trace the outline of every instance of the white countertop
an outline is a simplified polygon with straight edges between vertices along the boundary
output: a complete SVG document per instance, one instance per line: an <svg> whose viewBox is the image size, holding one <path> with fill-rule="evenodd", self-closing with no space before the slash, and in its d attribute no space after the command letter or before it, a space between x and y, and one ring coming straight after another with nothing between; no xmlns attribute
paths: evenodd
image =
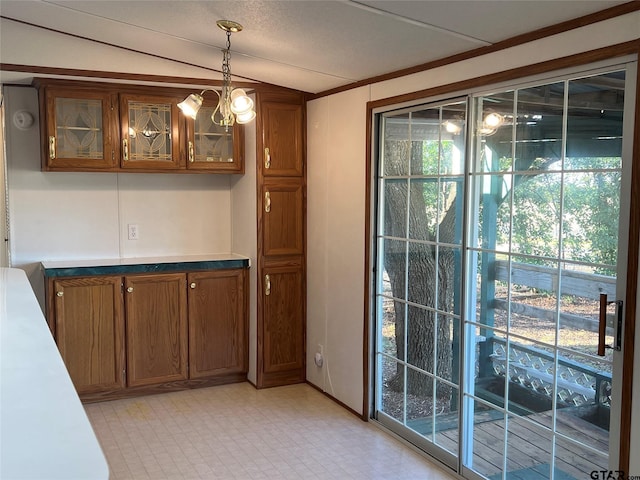
<svg viewBox="0 0 640 480"><path fill-rule="evenodd" d="M5 480L31 479L46 480L77 480L108 479L109 473L106 460L65 367L25 273L20 269L0 268L0 479Z"/></svg>

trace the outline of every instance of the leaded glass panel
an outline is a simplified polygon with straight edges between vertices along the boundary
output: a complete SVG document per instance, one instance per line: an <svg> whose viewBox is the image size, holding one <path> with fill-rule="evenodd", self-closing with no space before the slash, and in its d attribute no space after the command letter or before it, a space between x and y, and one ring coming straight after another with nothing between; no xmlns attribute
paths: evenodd
<svg viewBox="0 0 640 480"><path fill-rule="evenodd" d="M57 98L55 104L57 149L56 154L58 158L102 159L104 154L103 149L102 101L94 99Z"/></svg>
<svg viewBox="0 0 640 480"><path fill-rule="evenodd" d="M233 129L230 127L225 127L217 125L212 121L213 107L202 107L199 112L195 121L194 150L194 162L218 162L231 163L234 161L233 156Z"/></svg>
<svg viewBox="0 0 640 480"><path fill-rule="evenodd" d="M129 132L130 144L129 161L161 161L172 162L171 113L172 108L170 103L155 103L128 101L129 111Z"/></svg>

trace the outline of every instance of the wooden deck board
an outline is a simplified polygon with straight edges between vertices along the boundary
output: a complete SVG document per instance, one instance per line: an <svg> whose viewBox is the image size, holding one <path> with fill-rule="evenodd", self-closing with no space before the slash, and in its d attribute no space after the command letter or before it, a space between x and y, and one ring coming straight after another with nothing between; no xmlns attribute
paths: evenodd
<svg viewBox="0 0 640 480"><path fill-rule="evenodd" d="M524 420L518 421L516 417L511 417L509 425L508 448L508 456L512 461L507 464L508 471L518 471L524 468L547 464L551 461L552 445L549 436L543 435ZM594 454L579 444L562 439L556 439L556 468L570 476L579 479L587 477L594 469L606 469L607 465L597 465L594 461ZM605 431L577 417L567 418L570 414L558 413L557 424L562 423L563 433L573 439L580 441L596 439L595 443L601 447L604 445ZM489 455L493 460L495 449L495 444L492 439L504 432L504 420L479 424L474 427L492 433L485 445L475 445L474 450L480 456ZM551 425L550 412L530 416L534 420L542 419L541 423L548 420Z"/></svg>
<svg viewBox="0 0 640 480"><path fill-rule="evenodd" d="M508 442L515 443L525 446L519 448L524 448L528 445L531 451L537 451L540 456L538 464L551 463L551 448L549 436L544 435L537 429L524 420L516 420L512 417L509 424L509 433L513 432L516 435L508 437ZM582 457L580 461L576 461L576 456L580 456L585 454L585 449L579 445L572 443L564 442L564 444L556 442L556 468L576 478L581 478L585 476L585 471L589 474L592 470L603 468L595 465L586 458Z"/></svg>
<svg viewBox="0 0 640 480"><path fill-rule="evenodd" d="M455 455L457 455L459 442L458 428L446 431L437 432L435 440L436 444L446 449ZM450 432L450 435L446 434Z"/></svg>
<svg viewBox="0 0 640 480"><path fill-rule="evenodd" d="M508 453L507 470L512 480L542 480L548 477L552 455L551 433L543 429L552 425L551 412L543 412L524 417L510 416L508 427ZM556 437L555 456L556 480L563 480L588 478L591 471L608 468L603 455L603 465L599 464L599 456L575 441L585 443L602 452L608 451L608 432L570 413L559 410L556 417L556 425L563 434L574 441L570 441L560 437ZM480 419L476 418L474 433L473 469L489 477L500 478L503 467L504 419L487 419L486 415ZM458 441L458 429L436 431L438 444L455 453ZM414 425L416 432L421 430ZM426 437L432 438L429 432Z"/></svg>
<svg viewBox="0 0 640 480"><path fill-rule="evenodd" d="M607 451L609 446L608 432L570 413L560 409L556 415L556 430L568 437L581 442L601 451ZM535 420L544 425L550 428L552 420L550 411L535 415Z"/></svg>

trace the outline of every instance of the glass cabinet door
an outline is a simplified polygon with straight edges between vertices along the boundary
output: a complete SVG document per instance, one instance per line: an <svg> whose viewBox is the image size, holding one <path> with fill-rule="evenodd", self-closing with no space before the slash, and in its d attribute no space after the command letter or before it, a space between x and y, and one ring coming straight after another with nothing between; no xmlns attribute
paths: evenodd
<svg viewBox="0 0 640 480"><path fill-rule="evenodd" d="M205 104L199 111L195 120L187 120L188 137L187 142L187 168L191 170L202 170L241 173L244 171L243 152L244 135L242 126L236 124L232 127L226 127L215 124L211 119L216 107Z"/></svg>
<svg viewBox="0 0 640 480"><path fill-rule="evenodd" d="M117 166L119 155L116 145L117 131L113 126L112 115L113 107L117 107L116 99L113 94L106 92L59 89L46 89L45 94L46 136L43 140L44 147L43 166L46 170L65 169L72 168L85 170L100 169L111 169Z"/></svg>
<svg viewBox="0 0 640 480"><path fill-rule="evenodd" d="M184 155L180 155L179 134L179 124L180 118L177 106L177 99L169 96L149 96L125 94L120 96L121 122L121 146L122 156L121 167L128 169L155 169L159 170L184 168Z"/></svg>

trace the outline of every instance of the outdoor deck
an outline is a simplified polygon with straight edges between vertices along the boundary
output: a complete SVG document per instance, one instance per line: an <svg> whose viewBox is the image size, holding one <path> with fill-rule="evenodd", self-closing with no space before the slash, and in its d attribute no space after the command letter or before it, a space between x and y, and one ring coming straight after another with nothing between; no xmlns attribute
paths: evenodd
<svg viewBox="0 0 640 480"><path fill-rule="evenodd" d="M552 455L552 443L549 435L543 430L534 426L528 421L513 416L509 419L507 467L508 478L526 480L542 480L550 477L550 466ZM497 479L501 478L503 463L504 420L486 420L478 420L474 427L474 448L473 469L488 477ZM595 454L578 444L558 438L555 447L556 462L555 467L555 480L583 479L588 477L591 471L609 468L606 464L599 464ZM573 439L590 445L603 452L608 452L608 432L572 414L558 410L556 430ZM436 441L439 445L451 451L456 451L458 442L458 429L437 431ZM528 419L550 428L552 423L551 412L544 412L527 416Z"/></svg>

